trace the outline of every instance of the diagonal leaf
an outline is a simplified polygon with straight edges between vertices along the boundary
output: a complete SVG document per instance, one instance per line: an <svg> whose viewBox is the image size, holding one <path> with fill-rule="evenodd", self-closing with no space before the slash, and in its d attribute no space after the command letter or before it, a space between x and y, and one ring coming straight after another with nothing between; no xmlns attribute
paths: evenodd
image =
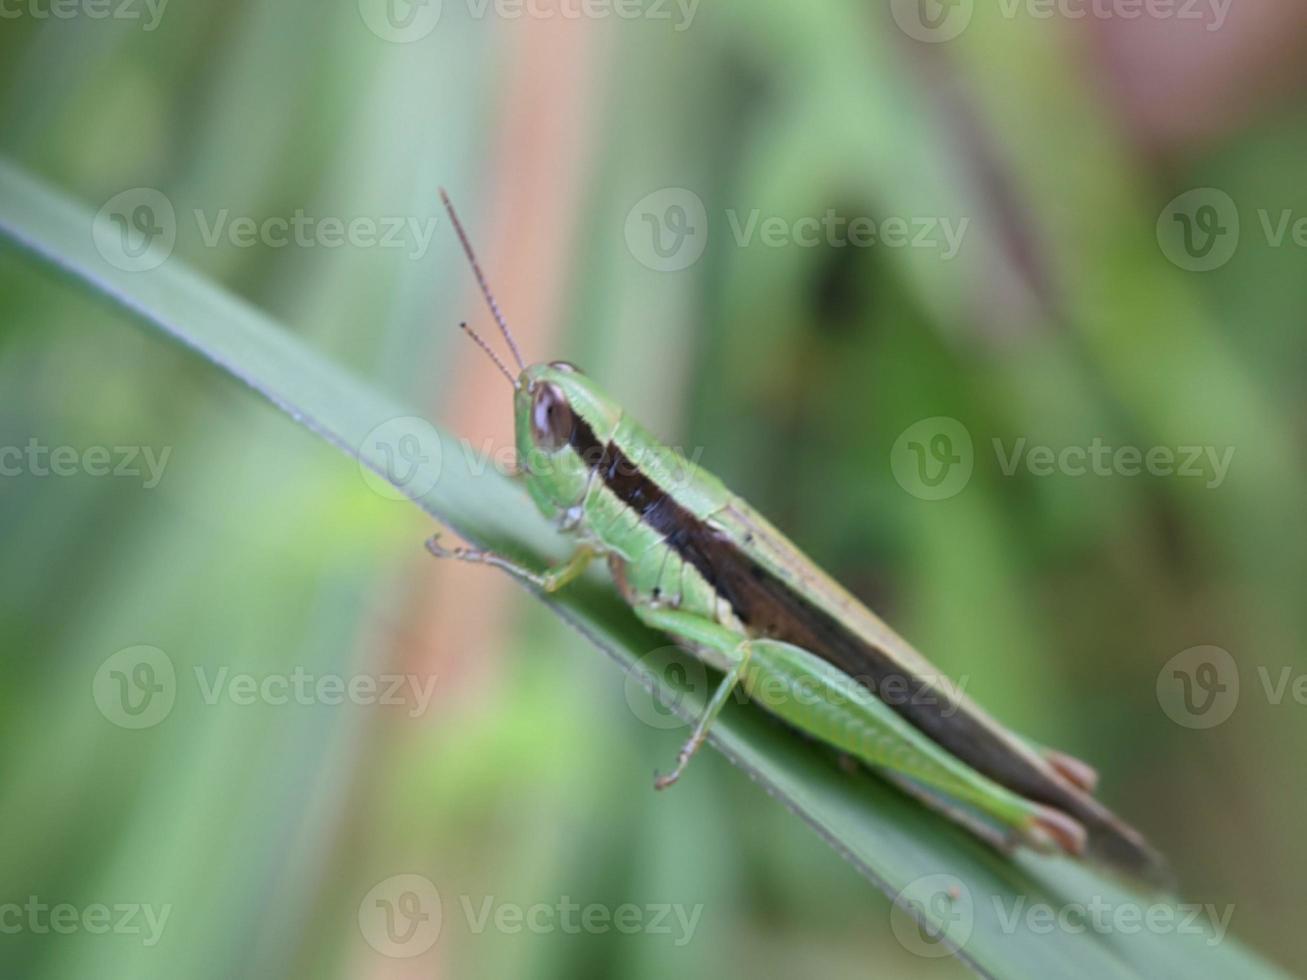
<svg viewBox="0 0 1307 980"><path fill-rule="evenodd" d="M792 811L889 896L897 898L894 930L907 949L932 956L951 949L977 971L994 976L1190 977L1281 976L1225 935L1204 913L1191 922L1188 909L1135 894L1075 862L1022 855L1006 860L874 778L850 776L818 747L791 736L754 709L732 705L710 737L716 748ZM0 161L0 236L125 309L240 380L317 435L383 476L402 429L386 423L416 414L366 386L287 333L262 313L205 280L171 257L150 271L128 272L105 260L93 238L93 215ZM441 444L407 481L407 486L430 485L414 502L471 541L537 561L561 554L560 542L519 488L490 467L476 468L446 433L438 433ZM702 692L674 690L664 682L672 659L691 666L660 637L639 625L609 590L588 583L541 600L681 716L694 718L702 705ZM1064 913L1056 922L1044 913Z"/></svg>

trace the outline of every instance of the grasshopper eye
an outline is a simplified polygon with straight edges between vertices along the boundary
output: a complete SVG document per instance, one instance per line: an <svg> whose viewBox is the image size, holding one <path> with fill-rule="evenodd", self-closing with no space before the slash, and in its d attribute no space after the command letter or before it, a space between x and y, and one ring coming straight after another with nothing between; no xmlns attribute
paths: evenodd
<svg viewBox="0 0 1307 980"><path fill-rule="evenodd" d="M570 440L574 423L574 416L565 395L556 385L542 383L535 392L532 408L532 437L537 446L549 452L557 451Z"/></svg>
<svg viewBox="0 0 1307 980"><path fill-rule="evenodd" d="M580 369L575 365L567 361L559 360L550 362L550 367L563 372L577 374L581 373Z"/></svg>

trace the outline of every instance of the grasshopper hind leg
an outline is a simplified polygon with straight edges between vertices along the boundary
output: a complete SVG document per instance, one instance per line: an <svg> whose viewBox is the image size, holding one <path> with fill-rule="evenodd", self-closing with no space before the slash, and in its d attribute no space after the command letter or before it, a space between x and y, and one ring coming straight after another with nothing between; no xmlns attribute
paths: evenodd
<svg viewBox="0 0 1307 980"><path fill-rule="evenodd" d="M806 650L782 642L750 636L698 614L646 604L633 607L644 623L671 634L725 674L681 754L674 774L659 779L659 787L668 785L683 772L687 763L704 742L710 727L734 689L741 684L761 707L834 748L852 754L869 767L887 774L897 785L1001 851L1010 848L1009 837L1042 853L1083 854L1086 844L1086 830L1078 821L1058 810L1010 792L953 757L895 713L893 709Z"/></svg>
<svg viewBox="0 0 1307 980"><path fill-rule="evenodd" d="M1061 775L1082 791L1092 795L1096 790L1099 776L1096 770L1084 761L1057 750L1040 748L1047 762Z"/></svg>
<svg viewBox="0 0 1307 980"><path fill-rule="evenodd" d="M744 640L738 646L739 658L730 668L718 686L689 738L678 755L675 769L667 775L656 775L654 786L659 790L667 788L678 780L691 759L705 741L709 728L721 711L741 680L750 658L751 650L750 641Z"/></svg>
<svg viewBox="0 0 1307 980"><path fill-rule="evenodd" d="M751 657L753 641L705 617L664 606L655 599L638 602L633 607L640 619L652 627L672 634L681 646L696 651L696 655L711 666L724 671L724 676L708 701L689 738L680 750L674 770L668 774L655 776L655 788L660 790L668 787L678 780L693 757L702 746L712 725L742 680Z"/></svg>
<svg viewBox="0 0 1307 980"><path fill-rule="evenodd" d="M1010 827L1004 827L982 816L979 812L956 801L903 774L881 767L873 767L874 772L923 805L956 824L999 853L1006 855L1014 853L1023 840L1022 835Z"/></svg>

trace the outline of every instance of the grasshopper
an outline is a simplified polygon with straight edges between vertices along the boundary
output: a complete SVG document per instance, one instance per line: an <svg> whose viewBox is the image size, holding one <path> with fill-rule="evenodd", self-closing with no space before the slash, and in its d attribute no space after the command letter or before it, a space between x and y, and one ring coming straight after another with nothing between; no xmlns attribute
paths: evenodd
<svg viewBox="0 0 1307 980"><path fill-rule="evenodd" d="M427 547L436 556L495 566L548 593L573 582L594 560L606 560L618 589L636 616L723 675L670 773L655 776L658 789L674 784L703 743L712 724L737 688L784 723L872 769L1004 852L1022 844L1036 851L1086 857L1153 884L1168 880L1164 861L1139 834L1092 797L1097 773L1078 759L1036 745L1005 728L951 685L926 659L820 568L738 495L656 439L592 379L565 361L525 365L448 196L440 194L480 288L519 369L516 375L484 340L463 323L462 327L506 376L514 389L515 443L528 494L544 515L577 541L570 558L540 573L491 552L465 547L446 549L435 536Z"/></svg>

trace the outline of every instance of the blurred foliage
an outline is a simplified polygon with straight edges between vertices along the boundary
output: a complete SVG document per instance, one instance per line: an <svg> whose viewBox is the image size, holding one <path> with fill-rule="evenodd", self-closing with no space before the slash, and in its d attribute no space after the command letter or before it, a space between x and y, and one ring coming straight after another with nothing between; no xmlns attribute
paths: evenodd
<svg viewBox="0 0 1307 980"><path fill-rule="evenodd" d="M1290 967L1305 962L1303 859L1294 843L1304 809L1302 704L1268 698L1259 673L1304 672L1301 252L1257 235L1256 208L1307 213L1301 166L1307 128L1298 109L1247 117L1224 139L1160 164L1124 137L1073 36L1056 23L977 17L963 39L927 49L907 42L879 6L705 3L687 31L658 20L554 24L548 38L447 1L437 30L417 44L387 44L365 29L356 7L284 2L170 5L154 32L126 20L16 18L0 31L0 154L95 208L129 187L160 188L179 214L178 255L379 387L413 402L450 387L457 322L472 310L466 270L445 228L418 258L400 250L207 246L193 215L437 215L436 185L453 189L472 227L532 228L550 203L494 220L495 205L542 165L507 124L583 130L574 240L561 262L563 333L530 350L582 363L671 441L691 448L1015 729L1092 761L1103 773L1103 795L1173 857L1188 900L1233 906L1232 932ZM170 447L159 486L87 475L0 477L0 634L9 653L0 698L0 901L171 902L167 941L147 949L136 936L3 936L0 963L8 976L354 976L384 972L354 926L359 894L398 867L437 869L442 893L508 902L662 900L706 907L694 941L678 948L661 936L475 933L448 914L436 964L449 976L963 975L956 962L916 958L893 938L887 901L723 760L706 755L673 794L652 799L647 774L670 761L683 734L639 724L618 675L540 611L503 598L461 611L496 640L468 653L419 611L442 602L415 547L431 529L411 507L376 495L356 469L224 378L5 250L0 253L0 445ZM357 707L206 704L192 685L163 725L141 733L110 726L90 698L92 677L110 654L139 643L165 649L179 673L434 671L441 693L421 720ZM1034 445L1236 446L1228 481L1005 476L987 447L1025 437ZM830 207L845 215L969 217L964 249L951 263L924 249L737 246L722 215L822 216ZM1204 276L1177 270L1157 247L1155 217L1178 192L1217 186L1242 205L1246 235L1230 263ZM662 187L693 188L712 216L704 259L677 275L648 270L622 241L631 205ZM976 443L976 474L956 498L926 502L902 491L888 464L896 437L918 418L956 417ZM1205 643L1232 651L1244 686L1236 713L1209 731L1177 726L1157 704L1157 674L1175 653ZM541 121L507 113L554 42L584 30L593 46L586 107L549 104ZM529 272L490 252L481 258L501 292ZM471 596L490 589L488 576L462 569ZM519 325L540 311L508 306Z"/></svg>

